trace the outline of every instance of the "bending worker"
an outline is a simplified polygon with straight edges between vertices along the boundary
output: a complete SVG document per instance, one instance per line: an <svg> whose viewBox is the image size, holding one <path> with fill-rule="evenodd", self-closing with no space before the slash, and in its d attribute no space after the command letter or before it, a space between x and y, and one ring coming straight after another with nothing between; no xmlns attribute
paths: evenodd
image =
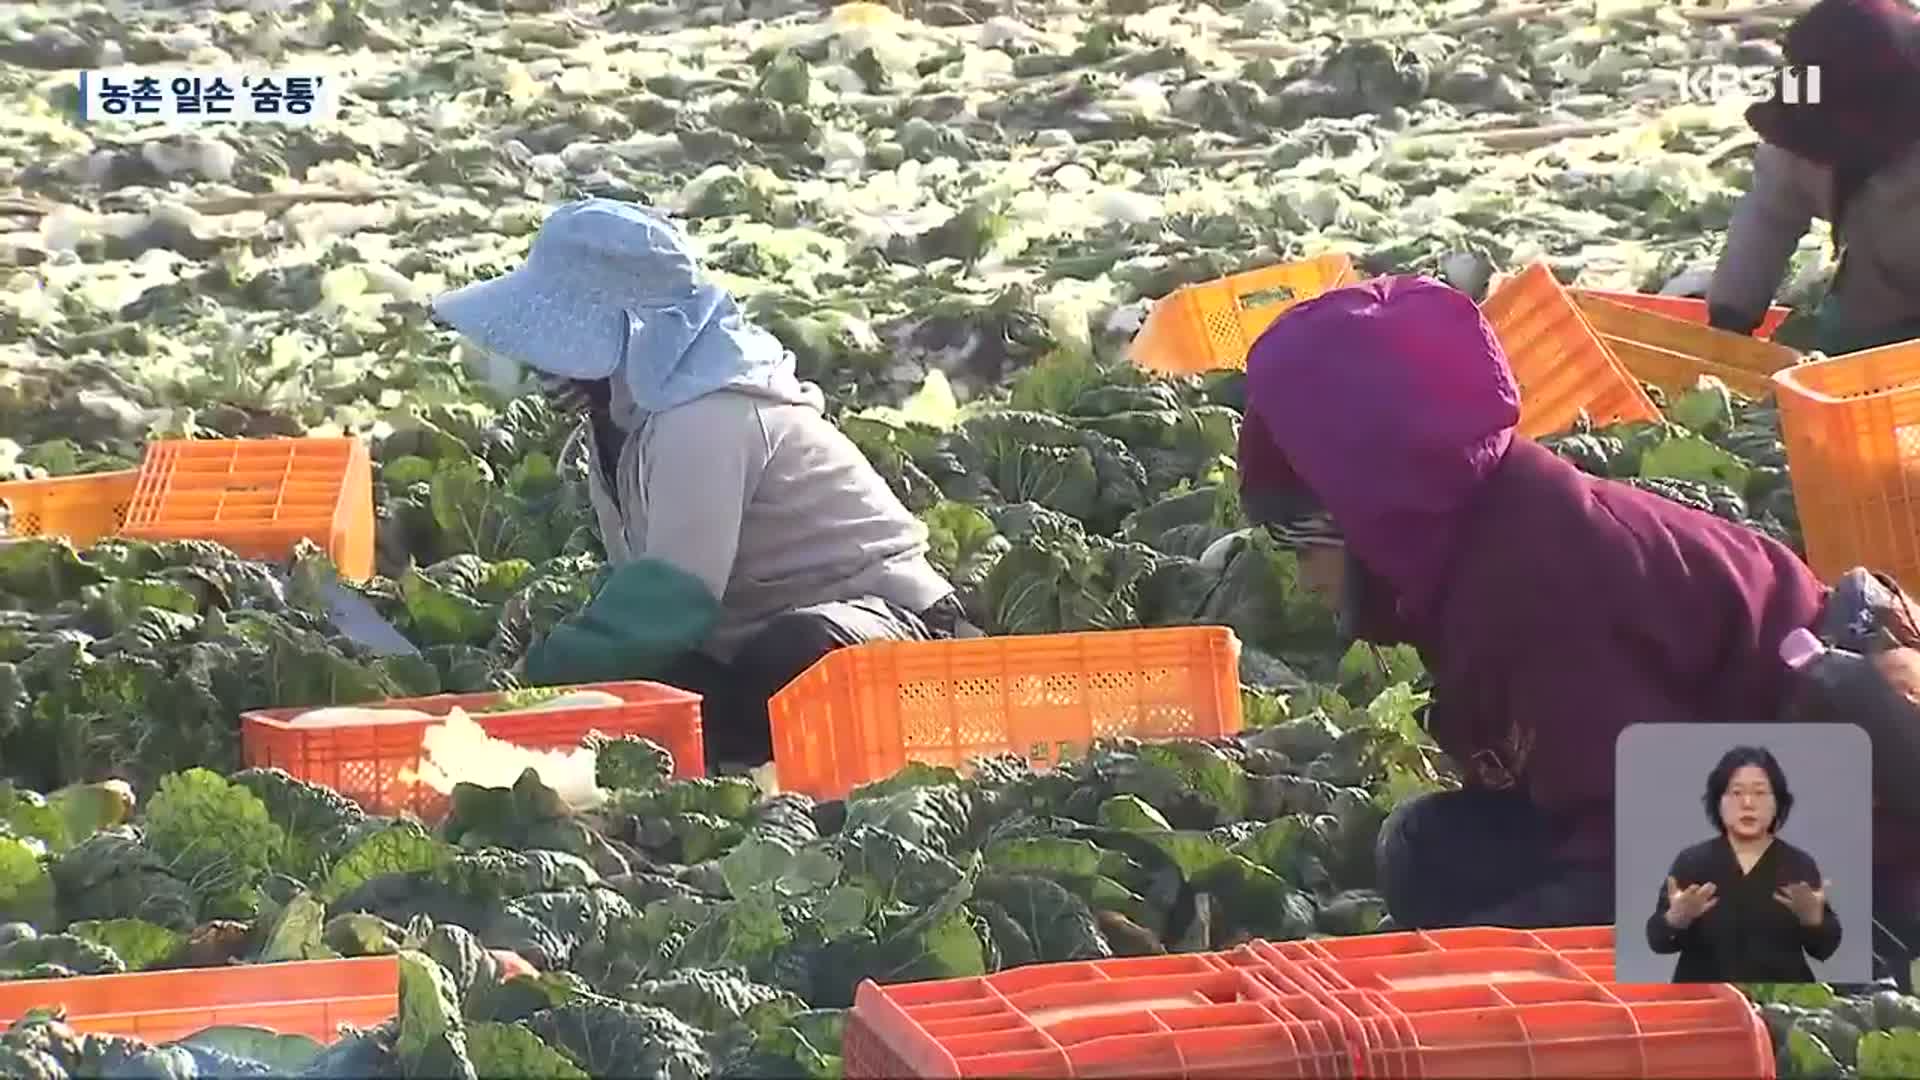
<svg viewBox="0 0 1920 1080"><path fill-rule="evenodd" d="M1791 26L1784 47L1787 62L1806 74L1788 73L1786 80L1800 100L1785 100L1781 90L1747 110L1748 122L1764 141L1755 151L1751 187L1737 207L1708 294L1710 322L1716 327L1747 335L1761 322L1782 281L1791 257L1815 217L1829 221L1840 260L1830 292L1817 314L1817 348L1829 354L1841 354L1920 337L1920 11L1907 0L1822 0Z"/></svg>
<svg viewBox="0 0 1920 1080"><path fill-rule="evenodd" d="M1434 686L1425 728L1463 773L1464 789L1421 796L1398 807L1381 830L1380 888L1396 924L1416 928L1485 924L1530 927L1611 923L1615 740L1634 722L1740 722L1779 716L1790 691L1790 673L1778 650L1789 632L1816 624L1828 592L1790 549L1759 533L1619 482L1591 477L1514 430L1520 414L1517 386L1495 334L1469 296L1427 278L1388 277L1340 288L1300 304L1276 320L1251 348L1240 456L1243 503L1250 517L1298 554L1302 582L1334 601L1347 635L1380 645L1409 644L1419 651ZM1896 903L1896 851L1911 865L1913 848L1889 825L1875 833L1876 853L1888 882L1878 896Z"/></svg>
<svg viewBox="0 0 1920 1080"><path fill-rule="evenodd" d="M526 659L527 678L536 685L649 677L701 693L707 757L717 763L753 767L771 760L767 699L831 649L877 639L920 640L971 632L952 587L928 562L927 528L906 509L857 447L824 416L819 388L798 381L793 356L772 335L746 322L730 295L706 279L677 227L649 210L615 200L589 199L559 207L544 222L521 269L436 298L435 314L493 361L530 367L556 401L581 413L598 534L615 570L586 609L537 644Z"/></svg>

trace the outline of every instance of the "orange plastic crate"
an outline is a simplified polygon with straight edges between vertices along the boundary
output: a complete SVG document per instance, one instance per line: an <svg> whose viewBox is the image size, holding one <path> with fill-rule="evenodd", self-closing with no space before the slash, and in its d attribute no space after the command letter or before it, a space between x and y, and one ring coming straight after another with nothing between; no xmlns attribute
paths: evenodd
<svg viewBox="0 0 1920 1080"><path fill-rule="evenodd" d="M1360 1077L1774 1077L1771 1037L1754 1006L1731 985L1624 985L1601 980L1596 973L1611 975L1611 959L1596 964L1593 953L1612 950L1610 927L1534 932L1486 928L1348 939L1249 944L1235 964L1265 967L1278 992L1306 990L1317 994L1341 1016L1349 1043L1361 1047Z"/></svg>
<svg viewBox="0 0 1920 1080"><path fill-rule="evenodd" d="M1394 964L1410 963L1406 958L1470 953L1486 954L1491 950L1522 950L1552 958L1543 962L1553 971L1565 973L1567 964L1587 978L1608 983L1613 977L1614 932L1612 926L1597 926L1527 930L1481 927L1426 931L1411 931L1287 942L1272 946L1299 962L1331 965L1342 970L1341 988L1357 985L1375 989L1394 988L1375 977L1380 971L1392 971ZM1539 963L1530 963L1529 970L1544 970Z"/></svg>
<svg viewBox="0 0 1920 1080"><path fill-rule="evenodd" d="M1280 314L1302 301L1359 279L1349 256L1337 253L1264 268L1182 288L1157 301L1130 346L1130 357L1142 367L1169 374L1194 374L1208 371L1245 368L1247 355L1254 341Z"/></svg>
<svg viewBox="0 0 1920 1080"><path fill-rule="evenodd" d="M1772 374L1801 362L1801 354L1783 345L1713 329L1702 322L1692 322L1591 295L1577 295L1577 303L1587 320L1633 377L1679 394L1693 389L1701 376L1715 376L1733 390L1753 398L1763 398L1773 392Z"/></svg>
<svg viewBox="0 0 1920 1080"><path fill-rule="evenodd" d="M9 506L10 520L1 535L16 538L63 536L82 549L120 530L126 518L139 476L138 469L50 479L0 483L0 502Z"/></svg>
<svg viewBox="0 0 1920 1080"><path fill-rule="evenodd" d="M1750 1002L1729 984L1633 985L1553 981L1481 982L1465 979L1456 986L1389 994L1336 996L1378 1009L1365 1059L1369 1075L1435 1078L1529 1078L1602 1077L1653 1080L1738 1077L1773 1080L1777 1070L1766 1025Z"/></svg>
<svg viewBox="0 0 1920 1080"><path fill-rule="evenodd" d="M1521 394L1520 434L1534 439L1568 430L1583 409L1595 424L1660 419L1651 399L1608 349L1545 263L1537 263L1501 284L1481 305L1507 356Z"/></svg>
<svg viewBox="0 0 1920 1080"><path fill-rule="evenodd" d="M424 733L440 720L422 720L330 727L297 727L290 721L310 709L290 708L242 713L243 756L248 767L279 767L299 779L331 788L374 813L389 814L410 811L424 820L435 820L446 812L447 799L429 786L408 780L421 765ZM594 730L609 736L636 735L658 742L673 754L676 775L687 778L706 775L699 695L661 684L635 681L570 687L566 690L600 690L622 698L626 705L480 714L502 700L499 693L455 694L392 700L356 707L420 711L440 718L456 707L464 709L488 735L534 750L570 750Z"/></svg>
<svg viewBox="0 0 1920 1080"><path fill-rule="evenodd" d="M1709 308L1705 299L1615 290L1577 289L1573 290L1577 298L1594 298L1633 307L1704 326L1709 322ZM1770 339L1779 326L1793 313L1791 308L1775 305L1770 307L1752 336L1762 339Z"/></svg>
<svg viewBox="0 0 1920 1080"><path fill-rule="evenodd" d="M1596 938L1604 937L1604 945L1561 950L1535 932L1500 928L1475 928L1427 933L1409 932L1330 939L1255 943L1246 947L1255 955L1326 991L1398 992L1454 985L1466 980L1500 983L1523 981L1557 980L1584 983L1596 982L1595 969L1605 973L1611 964L1611 927L1591 928ZM1608 959L1596 966L1592 953L1602 953Z"/></svg>
<svg viewBox="0 0 1920 1080"><path fill-rule="evenodd" d="M250 440L166 440L149 443L123 534L150 540L197 539L217 541L248 558L282 559L302 540L310 540L328 551L343 578L364 582L374 573L374 516L369 453L360 439L347 437Z"/></svg>
<svg viewBox="0 0 1920 1080"><path fill-rule="evenodd" d="M364 1027L380 1024L398 1012L398 960L393 955L362 958L232 966L0 983L0 1029L34 1009L64 1006L69 1024L81 1032L130 1036L157 1043L180 1039L208 1027L231 1025L265 1027L283 1034L305 1035L325 1043L333 1042L341 1023Z"/></svg>
<svg viewBox="0 0 1920 1080"><path fill-rule="evenodd" d="M1203 738L1235 733L1241 728L1237 638L1225 627L1183 627L919 642L876 642L835 650L777 693L768 706L780 788L821 798L839 798L855 787L892 775L911 761L964 768L976 757L1017 752L1042 767L1079 755L1098 737Z"/></svg>
<svg viewBox="0 0 1920 1080"><path fill-rule="evenodd" d="M1612 985L1610 926L1537 931L1483 928L1271 943L1257 941L1227 952L1037 965L988 976L889 986L862 983L848 1023L842 1058L849 1078L1000 1076L1063 1077L1310 1076L1372 1078L1507 1077L1775 1077L1771 1038L1755 1007L1730 985Z"/></svg>
<svg viewBox="0 0 1920 1080"><path fill-rule="evenodd" d="M1920 342L1905 342L1787 369L1774 375L1791 480L1810 567L1828 583L1857 565L1892 574L1908 590L1920 589Z"/></svg>
<svg viewBox="0 0 1920 1080"><path fill-rule="evenodd" d="M899 1080L906 1077L1137 1077L1354 1078L1354 1050L1345 1043L1338 1020L1311 991L1282 992L1250 969L1233 967L1219 954L1188 954L1038 965L1012 969L990 976L882 986L868 980L859 986L842 1048L844 1076L851 1080Z"/></svg>

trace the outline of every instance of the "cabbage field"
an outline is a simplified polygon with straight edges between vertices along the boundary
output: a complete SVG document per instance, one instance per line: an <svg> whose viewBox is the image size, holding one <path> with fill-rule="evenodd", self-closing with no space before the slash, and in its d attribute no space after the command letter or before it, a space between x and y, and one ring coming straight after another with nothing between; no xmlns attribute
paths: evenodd
<svg viewBox="0 0 1920 1080"><path fill-rule="evenodd" d="M397 952L401 1013L331 1044L226 1026L167 1046L74 1032L48 1011L0 1034L0 1076L833 1077L856 983L971 975L1034 962L1226 948L1244 940L1377 930L1372 839L1397 800L1456 782L1416 720L1426 690L1411 653L1340 648L1327 612L1297 589L1291 559L1243 526L1232 464L1243 398L1240 377L1150 378L1124 358L1149 302L1183 284L1325 251L1347 251L1366 272L1427 272L1480 296L1491 274L1546 259L1566 281L1603 288L1698 290L1745 179L1751 146L1735 104L1680 101L1697 66L1777 62L1781 15L1626 0L1571 4L902 0L902 5L528 0L8 3L0 17L0 481L133 467L148 438L362 434L374 451L379 577L355 591L401 632L405 648L346 633L328 615L342 585L317 547L277 564L242 559L212 543L0 539L0 981ZM425 306L435 293L514 267L550 206L591 193L673 208L714 270L825 390L836 418L931 529L935 558L990 633L1223 623L1240 635L1247 734L1214 742L1106 745L1053 773L994 759L967 776L921 766L832 802L762 793L747 779L674 780L661 748L633 738L594 742L597 799L582 807L530 772L511 787L459 786L444 822L380 816L279 771L242 768L237 715L248 708L333 706L449 691L512 690L527 646L587 600L602 568L570 416L491 390ZM1549 443L1573 461L1797 542L1798 527L1773 410L1710 386L1663 401L1670 422L1564 432ZM76 70L125 63L269 68L322 75L345 88L337 123L160 130L76 121ZM1920 1001L1886 988L1757 988L1787 1076L1920 1076ZM1822 229L1803 243L1781 303L1817 302L1831 268Z"/></svg>

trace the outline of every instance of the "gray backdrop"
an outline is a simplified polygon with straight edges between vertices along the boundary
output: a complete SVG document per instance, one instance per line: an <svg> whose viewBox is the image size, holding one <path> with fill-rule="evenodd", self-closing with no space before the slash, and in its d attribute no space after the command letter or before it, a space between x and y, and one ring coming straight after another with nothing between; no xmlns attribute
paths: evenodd
<svg viewBox="0 0 1920 1080"><path fill-rule="evenodd" d="M1656 956L1647 945L1645 927L1675 856L1684 848L1714 836L1700 805L1708 775L1724 753L1737 745L1758 745L1771 751L1783 770L1796 803L1780 837L1809 853L1831 883L1828 899L1844 931L1839 950L1825 963L1808 958L1815 977L1821 981L1865 983L1871 978L1871 764L1869 736L1853 724L1640 724L1628 726L1617 740L1615 819L1616 869L1616 980L1623 983L1662 983L1670 981L1677 956Z"/></svg>

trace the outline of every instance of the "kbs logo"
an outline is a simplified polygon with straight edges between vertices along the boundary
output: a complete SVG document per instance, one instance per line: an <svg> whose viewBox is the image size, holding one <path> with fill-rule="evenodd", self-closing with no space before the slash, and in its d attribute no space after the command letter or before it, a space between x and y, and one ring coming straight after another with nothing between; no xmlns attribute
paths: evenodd
<svg viewBox="0 0 1920 1080"><path fill-rule="evenodd" d="M1729 65L1712 65L1690 70L1681 83L1681 101L1688 104L1709 104L1737 101L1777 100L1786 105L1817 104L1821 101L1821 69L1817 66L1772 68Z"/></svg>

